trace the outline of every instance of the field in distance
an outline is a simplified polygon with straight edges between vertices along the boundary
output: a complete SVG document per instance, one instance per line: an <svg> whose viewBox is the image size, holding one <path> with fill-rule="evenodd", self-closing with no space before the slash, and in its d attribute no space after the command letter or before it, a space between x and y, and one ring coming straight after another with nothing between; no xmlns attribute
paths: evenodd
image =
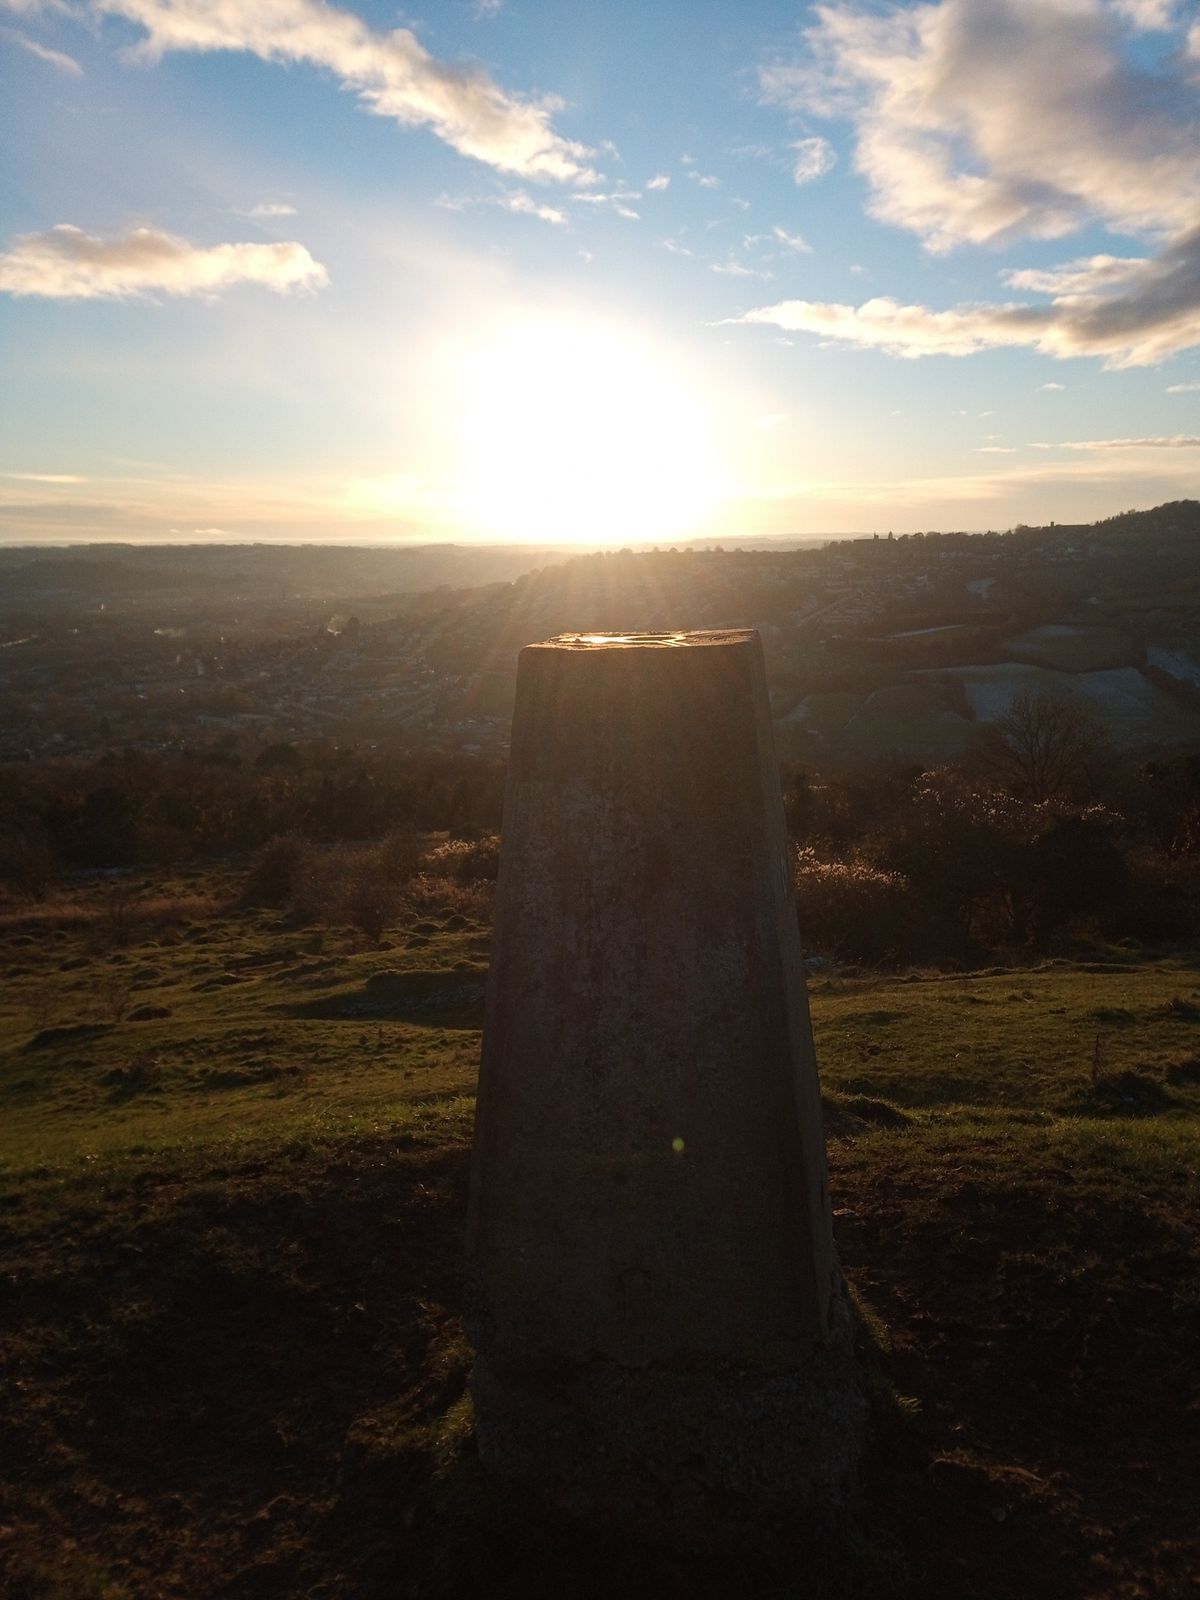
<svg viewBox="0 0 1200 1600"><path fill-rule="evenodd" d="M825 1098L839 1251L864 1315L875 1394L876 1434L852 1537L830 1548L778 1531L755 1547L694 1563L651 1550L612 1550L587 1529L538 1520L478 1480L471 1463L466 1349L458 1322L464 1196L489 928L475 905L428 906L371 947L349 929L312 930L237 904L236 878L211 872L155 882L116 918L104 882L0 922L0 957L10 975L0 1012L0 1590L41 1600L159 1596L354 1596L645 1591L704 1595L787 1593L799 1551L820 1595L1190 1594L1200 1554L1194 1473L1200 1418L1194 1351L1200 1324L1200 962L1191 957L878 977L823 968L810 983Z"/></svg>

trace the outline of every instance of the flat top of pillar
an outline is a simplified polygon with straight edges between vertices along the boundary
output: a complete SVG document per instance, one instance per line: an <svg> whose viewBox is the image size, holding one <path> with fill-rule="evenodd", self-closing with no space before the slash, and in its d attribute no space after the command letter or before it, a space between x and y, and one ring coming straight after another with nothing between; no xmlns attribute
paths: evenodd
<svg viewBox="0 0 1200 1600"><path fill-rule="evenodd" d="M757 638L754 630L706 630L698 631L610 633L605 632L565 633L528 647L534 649L576 650L669 648L723 646L747 643Z"/></svg>

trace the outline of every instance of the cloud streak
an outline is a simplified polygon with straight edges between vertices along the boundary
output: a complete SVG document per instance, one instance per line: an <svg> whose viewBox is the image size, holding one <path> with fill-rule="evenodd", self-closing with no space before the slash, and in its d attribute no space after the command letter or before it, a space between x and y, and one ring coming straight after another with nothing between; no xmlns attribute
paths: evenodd
<svg viewBox="0 0 1200 1600"><path fill-rule="evenodd" d="M1101 440L1064 442L1056 445L1044 445L1037 448L1062 449L1076 451L1102 451L1147 449L1158 450L1193 449L1200 448L1200 437L1177 435L1175 436L1116 438Z"/></svg>
<svg viewBox="0 0 1200 1600"><path fill-rule="evenodd" d="M843 344L878 349L895 356L913 358L931 355L966 356L990 349L1023 346L1057 358L1100 357L1112 369L1151 365L1200 344L1200 228L1195 228L1153 259L1096 257L1048 271L1007 274L1010 285L1052 294L1050 305L1019 303L968 305L945 310L902 304L889 297L875 297L860 306L793 299L750 311L732 321L767 324L789 331L806 331Z"/></svg>
<svg viewBox="0 0 1200 1600"><path fill-rule="evenodd" d="M21 235L0 258L0 291L14 296L56 299L131 299L162 295L210 298L237 284L254 283L279 293L318 288L328 282L326 270L300 243L228 243L204 248L167 233L146 227L106 240L67 224L61 224L44 233Z"/></svg>
<svg viewBox="0 0 1200 1600"><path fill-rule="evenodd" d="M5 26L0 28L0 37L4 37L35 57L67 75L75 77L83 77L83 70L79 63L71 56L43 45L25 34L21 30Z"/></svg>
<svg viewBox="0 0 1200 1600"><path fill-rule="evenodd" d="M425 126L456 151L501 171L536 180L590 182L595 176L586 164L591 150L556 133L550 122L563 103L553 96L527 101L503 91L480 66L446 64L429 54L410 29L376 30L350 11L313 0L92 0L93 10L131 22L144 30L145 37L132 54L153 61L170 52L243 51L270 62L301 62L330 71L373 112L407 126Z"/></svg>

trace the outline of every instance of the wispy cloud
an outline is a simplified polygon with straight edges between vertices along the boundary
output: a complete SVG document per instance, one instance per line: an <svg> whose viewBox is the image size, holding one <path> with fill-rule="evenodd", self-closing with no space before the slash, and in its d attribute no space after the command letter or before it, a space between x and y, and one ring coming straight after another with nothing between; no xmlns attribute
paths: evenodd
<svg viewBox="0 0 1200 1600"><path fill-rule="evenodd" d="M246 215L256 219L271 219L289 217L297 214L297 209L294 205L284 202L260 202L251 208Z"/></svg>
<svg viewBox="0 0 1200 1600"><path fill-rule="evenodd" d="M814 135L795 142L789 147L793 154L792 169L794 181L799 185L807 184L821 177L830 171L836 162L836 155L828 140Z"/></svg>
<svg viewBox="0 0 1200 1600"><path fill-rule="evenodd" d="M800 235L796 233L791 233L777 225L772 228L772 235L788 249L796 253L805 254L813 253L811 245Z"/></svg>
<svg viewBox="0 0 1200 1600"><path fill-rule="evenodd" d="M1112 10L1137 29L1147 31L1165 31L1174 26L1176 19L1176 0L1110 0Z"/></svg>
<svg viewBox="0 0 1200 1600"><path fill-rule="evenodd" d="M73 474L63 474L7 471L0 474L5 479L49 485L73 485L87 482L86 478Z"/></svg>
<svg viewBox="0 0 1200 1600"><path fill-rule="evenodd" d="M1114 438L1098 440L1064 442L1039 448L1062 449L1076 451L1097 451L1150 449L1157 450L1200 449L1200 437L1177 435L1171 436Z"/></svg>
<svg viewBox="0 0 1200 1600"><path fill-rule="evenodd" d="M1183 382L1167 386L1166 392L1170 394L1178 394L1200 392L1200 381L1192 381L1188 382Z"/></svg>
<svg viewBox="0 0 1200 1600"><path fill-rule="evenodd" d="M69 76L83 77L83 69L73 57L60 51L48 47L15 28L5 26L0 28L0 36L7 39L30 54Z"/></svg>
<svg viewBox="0 0 1200 1600"><path fill-rule="evenodd" d="M408 126L425 126L455 150L499 170L532 179L585 182L595 178L587 165L590 149L555 132L550 119L563 108L556 96L529 101L507 93L478 65L450 65L432 56L408 28L379 31L348 10L314 0L123 0L90 0L93 11L123 18L145 29L146 37L133 54L154 61L169 52L245 51L268 61L303 62L332 71L373 112Z"/></svg>
<svg viewBox="0 0 1200 1600"><path fill-rule="evenodd" d="M640 221L640 215L633 207L633 202L639 201L642 197L639 191L619 189L614 192L581 192L572 194L570 198L574 203L602 207L607 206L612 208L617 215L628 220Z"/></svg>
<svg viewBox="0 0 1200 1600"><path fill-rule="evenodd" d="M516 191L499 198L497 202L502 208L513 214L532 216L542 221L556 225L565 225L568 219L566 213L560 209L538 201L525 191Z"/></svg>
<svg viewBox="0 0 1200 1600"><path fill-rule="evenodd" d="M497 207L511 214L529 216L554 225L566 225L569 220L567 213L558 207L541 202L525 191L516 190L490 195L440 195L434 203L443 210L462 211L479 207Z"/></svg>
<svg viewBox="0 0 1200 1600"><path fill-rule="evenodd" d="M671 180L669 175L665 174L658 174L649 180L646 185L646 189L650 191L660 191L665 190L669 187Z"/></svg>
<svg viewBox="0 0 1200 1600"><path fill-rule="evenodd" d="M733 260L711 264L710 270L717 274L741 278L751 278L763 280L770 280L774 275L768 270L755 269Z"/></svg>
<svg viewBox="0 0 1200 1600"><path fill-rule="evenodd" d="M0 258L0 291L11 295L60 299L127 299L156 295L211 297L239 283L255 283L279 293L318 288L327 282L327 272L300 243L228 243L205 248L152 228L138 228L125 235L106 240L64 223L45 233L21 235Z"/></svg>

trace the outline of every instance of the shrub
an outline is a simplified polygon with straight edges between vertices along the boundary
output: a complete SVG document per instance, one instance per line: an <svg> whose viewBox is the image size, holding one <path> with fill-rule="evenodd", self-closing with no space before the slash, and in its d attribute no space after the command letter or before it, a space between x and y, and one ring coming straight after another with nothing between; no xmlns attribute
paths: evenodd
<svg viewBox="0 0 1200 1600"><path fill-rule="evenodd" d="M500 839L498 834L488 834L475 839L450 837L440 842L424 855L421 862L423 870L433 878L448 878L461 883L494 882L498 876Z"/></svg>
<svg viewBox="0 0 1200 1600"><path fill-rule="evenodd" d="M821 860L812 848L799 847L795 850L794 869L797 909L803 939L808 947L837 958L875 963L911 959L915 942L910 909L911 897L907 880L898 873L886 871L861 860Z"/></svg>
<svg viewBox="0 0 1200 1600"><path fill-rule="evenodd" d="M299 920L354 927L377 945L409 897L408 892L420 853L419 842L410 834L395 834L374 846L338 846L321 851L303 846L293 868L290 904Z"/></svg>
<svg viewBox="0 0 1200 1600"><path fill-rule="evenodd" d="M461 882L451 878L422 873L414 877L407 886L405 897L407 904L415 911L424 913L449 911L485 921L490 918L494 901L495 884L482 880Z"/></svg>
<svg viewBox="0 0 1200 1600"><path fill-rule="evenodd" d="M305 841L294 835L283 835L271 839L257 854L241 892L243 905L279 909L292 901L300 877L310 854L310 848Z"/></svg>

